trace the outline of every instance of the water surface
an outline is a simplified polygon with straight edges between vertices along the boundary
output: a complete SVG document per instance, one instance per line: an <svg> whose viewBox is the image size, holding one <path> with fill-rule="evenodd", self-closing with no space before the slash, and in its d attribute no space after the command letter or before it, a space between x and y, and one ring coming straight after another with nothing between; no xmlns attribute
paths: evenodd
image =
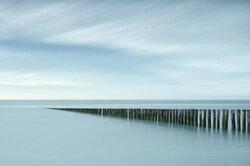
<svg viewBox="0 0 250 166"><path fill-rule="evenodd" d="M86 165L97 166L108 166L113 165L126 166L130 165L135 166L150 166L155 165L163 166L167 165L176 166L190 165L195 166L205 165L247 166L250 162L250 140L249 134L208 130L209 129L199 129L188 126L173 125L141 121L131 121L123 119L106 117L45 109L43 108L54 106L54 107L63 106L88 107L92 105L94 107L104 105L108 107L116 106L123 107L126 105L130 107L137 106L161 107L168 105L182 106L186 104L193 107L201 105L205 108L206 104L187 103L183 103L179 105L175 103L147 103L132 102L122 103L109 101L103 104L88 101L0 101L0 157L1 165L6 166L12 166L16 165L23 166L52 166L56 165L65 166L71 165L78 166ZM225 105L231 108L240 105L246 109L248 102L242 103L221 103L217 103L217 107L225 107Z"/></svg>

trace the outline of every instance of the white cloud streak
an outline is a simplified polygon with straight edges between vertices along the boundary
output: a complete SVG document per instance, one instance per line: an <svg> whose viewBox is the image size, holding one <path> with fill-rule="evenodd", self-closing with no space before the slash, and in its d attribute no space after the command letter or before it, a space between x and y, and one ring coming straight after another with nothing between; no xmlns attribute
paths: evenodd
<svg viewBox="0 0 250 166"><path fill-rule="evenodd" d="M249 46L250 42L249 20L250 18L249 3L243 2L233 2L227 3L223 2L197 1L154 1L137 2L107 1L103 2L91 1L55 1L51 2L45 1L41 3L24 1L16 5L7 1L0 1L0 41L11 40L24 40L53 45L70 46L92 46L125 52L129 56L150 56L160 58L157 62L144 67L145 76L136 77L115 75L110 73L95 73L92 80L91 76L83 77L89 71L83 71L81 76L68 77L62 72L56 72L58 74L33 72L23 73L10 69L0 72L0 85L9 86L36 87L94 87L93 94L105 97L115 96L121 98L125 96L145 96L146 92L152 94L153 98L166 98L186 96L190 94L203 97L207 95L213 97L221 93L230 95L237 92L246 96L249 79L246 74L250 72L250 50ZM19 52L0 47L0 61L9 56L27 56L27 51ZM124 87L129 91L120 90L120 94L114 94ZM96 90L103 91L108 95L99 94ZM83 89L89 92L87 95L91 96L90 90Z"/></svg>

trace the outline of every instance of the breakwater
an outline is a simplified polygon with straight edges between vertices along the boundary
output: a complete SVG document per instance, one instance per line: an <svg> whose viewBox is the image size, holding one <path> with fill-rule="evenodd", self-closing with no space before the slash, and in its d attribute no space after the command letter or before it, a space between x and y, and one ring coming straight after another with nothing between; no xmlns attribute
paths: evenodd
<svg viewBox="0 0 250 166"><path fill-rule="evenodd" d="M229 130L241 132L250 132L250 110L240 110L212 109L141 109L135 108L137 109L127 108L129 109L123 108L49 108L51 109L74 112L85 113L103 116L116 117L124 118L134 120L145 120L149 121L166 123L184 125L194 126L202 128L211 128L219 130Z"/></svg>

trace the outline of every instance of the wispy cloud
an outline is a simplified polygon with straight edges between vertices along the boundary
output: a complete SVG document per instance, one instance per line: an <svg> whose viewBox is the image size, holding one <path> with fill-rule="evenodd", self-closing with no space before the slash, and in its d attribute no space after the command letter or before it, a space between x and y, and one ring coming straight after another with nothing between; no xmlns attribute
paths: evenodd
<svg viewBox="0 0 250 166"><path fill-rule="evenodd" d="M48 73L23 73L5 72L1 72L0 75L0 85L4 85L13 86L11 85L18 86L23 86L27 87L28 86L43 87L47 87L49 86L54 87L58 86L67 87L72 87L89 86L89 84L85 84L87 83L82 81L80 82L78 81L68 80L64 78L63 79L58 76L52 76Z"/></svg>
<svg viewBox="0 0 250 166"><path fill-rule="evenodd" d="M234 1L199 1L195 0L189 1L166 1L162 0L154 1L115 1L111 0L105 1L47 1L8 1L2 0L0 6L0 85L9 87L14 86L39 88L46 87L61 87L61 91L66 93L63 88L67 87L70 91L77 87L86 92L81 97L92 96L101 96L105 98L143 98L148 93L152 94L152 98L187 98L190 94L194 97L212 97L221 96L234 98L233 94L245 97L249 91L247 87L249 79L248 75L250 71L249 59L250 47L250 33L249 29L250 23L250 3L244 0ZM74 93L70 93L69 97L74 97Z"/></svg>

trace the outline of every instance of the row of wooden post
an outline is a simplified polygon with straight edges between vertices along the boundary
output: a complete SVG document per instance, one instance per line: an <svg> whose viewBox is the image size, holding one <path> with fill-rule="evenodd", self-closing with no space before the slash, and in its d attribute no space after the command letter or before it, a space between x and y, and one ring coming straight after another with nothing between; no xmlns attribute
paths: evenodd
<svg viewBox="0 0 250 166"><path fill-rule="evenodd" d="M245 132L248 130L250 133L250 110L215 110L205 109L201 110L195 109L136 109L114 108L52 108L54 109L68 111L76 112L93 114L98 115L124 118L138 120L145 120L157 122L162 122L174 124L187 125L207 128L222 129L229 130L229 123L231 124L231 130L236 131L240 131ZM232 116L230 116L231 122L229 122L229 114Z"/></svg>

